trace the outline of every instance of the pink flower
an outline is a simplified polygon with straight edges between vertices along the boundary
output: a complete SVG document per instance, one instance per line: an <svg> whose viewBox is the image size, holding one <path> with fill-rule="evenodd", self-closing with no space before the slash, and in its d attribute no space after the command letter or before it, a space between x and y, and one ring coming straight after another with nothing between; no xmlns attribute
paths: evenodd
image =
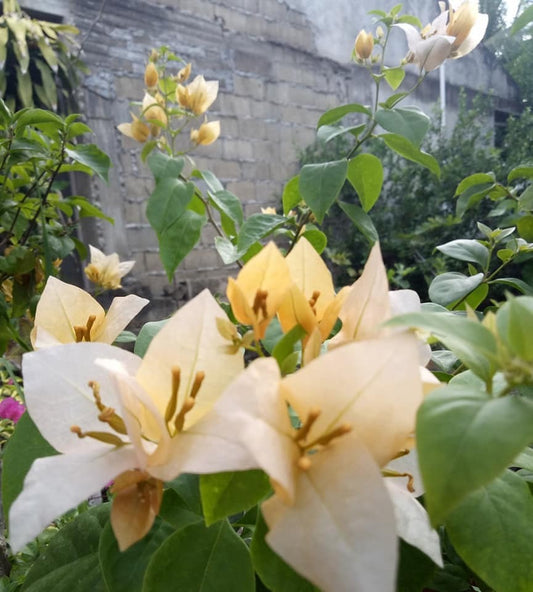
<svg viewBox="0 0 533 592"><path fill-rule="evenodd" d="M0 418L9 419L16 423L20 418L26 410L26 407L10 396L0 401Z"/></svg>

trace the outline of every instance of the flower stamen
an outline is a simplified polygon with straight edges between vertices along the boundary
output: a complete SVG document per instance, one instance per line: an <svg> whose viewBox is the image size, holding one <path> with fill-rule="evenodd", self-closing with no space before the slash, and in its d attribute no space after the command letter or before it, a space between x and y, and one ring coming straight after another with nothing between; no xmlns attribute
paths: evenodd
<svg viewBox="0 0 533 592"><path fill-rule="evenodd" d="M255 315L259 315L258 314L260 310L264 319L268 318L267 306L266 301L269 293L265 290L258 289L255 296L253 305L252 309Z"/></svg>
<svg viewBox="0 0 533 592"><path fill-rule="evenodd" d="M79 426L73 425L70 429L71 432L77 435L79 439L89 437L104 443L119 447L126 445L126 442L123 441L117 436L108 432L93 431L83 432Z"/></svg>
<svg viewBox="0 0 533 592"><path fill-rule="evenodd" d="M201 371L197 371L193 382L189 396L185 400L174 421L174 425L177 432L181 432L183 430L186 414L193 409L197 395L205 377L205 372Z"/></svg>
<svg viewBox="0 0 533 592"><path fill-rule="evenodd" d="M94 324L96 320L96 315L90 315L85 326L72 326L75 334L75 339L77 343L84 341L91 342L91 331Z"/></svg>
<svg viewBox="0 0 533 592"><path fill-rule="evenodd" d="M168 425L175 413L177 406L177 401L178 393L180 385L181 377L181 371L178 366L174 366L171 368L172 378L172 386L171 395L165 411L165 421Z"/></svg>
<svg viewBox="0 0 533 592"><path fill-rule="evenodd" d="M307 417L305 421L301 427L297 432L294 437L294 442L299 442L305 440L311 429L313 425L321 414L321 410L318 408L312 408L309 412Z"/></svg>
<svg viewBox="0 0 533 592"><path fill-rule="evenodd" d="M390 469L382 469L382 475L385 477L407 477L408 481L406 487L410 493L415 493L414 481L414 477L411 473L405 472L401 473Z"/></svg>

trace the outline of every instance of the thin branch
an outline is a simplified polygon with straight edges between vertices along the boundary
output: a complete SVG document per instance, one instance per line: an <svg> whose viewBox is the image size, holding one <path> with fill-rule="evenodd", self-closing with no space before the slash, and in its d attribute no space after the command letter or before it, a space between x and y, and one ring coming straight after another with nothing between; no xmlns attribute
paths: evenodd
<svg viewBox="0 0 533 592"><path fill-rule="evenodd" d="M87 31L81 41L77 53L76 58L79 58L84 46L96 25L101 19L107 3L107 0L102 0L101 6L97 15L90 25Z"/></svg>

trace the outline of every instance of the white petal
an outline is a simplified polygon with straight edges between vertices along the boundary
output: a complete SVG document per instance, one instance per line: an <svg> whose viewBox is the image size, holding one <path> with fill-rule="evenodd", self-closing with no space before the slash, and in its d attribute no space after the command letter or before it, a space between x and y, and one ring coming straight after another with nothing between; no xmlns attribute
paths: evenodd
<svg viewBox="0 0 533 592"><path fill-rule="evenodd" d="M392 478L386 478L385 482L394 506L398 535L411 545L418 548L432 559L438 566L443 567L443 562L440 547L440 541L437 532L431 527L427 513L421 504L404 488L397 485Z"/></svg>
<svg viewBox="0 0 533 592"><path fill-rule="evenodd" d="M391 461L387 465L387 469L390 469L399 473L407 473L411 475L413 479L414 492L413 493L414 497L418 497L424 494L424 490L422 478L419 467L418 456L417 450L414 448L409 451L409 453ZM407 478L394 478L390 477L391 481L398 480L398 486L407 484Z"/></svg>
<svg viewBox="0 0 533 592"><path fill-rule="evenodd" d="M393 25L403 30L406 36L407 41L408 45L410 51L414 52L416 47L422 39L420 33L417 28L410 24L405 23L401 24Z"/></svg>
<svg viewBox="0 0 533 592"><path fill-rule="evenodd" d="M36 309L35 320L35 326L39 327L44 329L61 343L71 343L76 341L73 326L81 326L85 327L91 314L97 318L92 330L96 332L103 321L105 314L104 310L96 300L85 291L75 286L68 284L50 276L47 282Z"/></svg>
<svg viewBox="0 0 533 592"><path fill-rule="evenodd" d="M482 40L486 32L489 18L487 14L478 14L476 22L470 32L468 36L458 49L454 52L453 59L459 58L471 52Z"/></svg>
<svg viewBox="0 0 533 592"><path fill-rule="evenodd" d="M124 297L118 297L114 298L103 322L99 329L93 337L93 341L99 341L105 343L112 343L120 333L130 322L150 301L132 294Z"/></svg>
<svg viewBox="0 0 533 592"><path fill-rule="evenodd" d="M197 372L201 371L205 372L205 377L196 400L195 406L186 416L186 428L210 410L224 389L242 369L244 365L242 352L226 353L229 342L220 335L216 322L217 317L228 318L208 290L204 290L172 316L150 344L137 375L137 380L151 396L163 416L172 390L172 368L178 366L181 370L181 382L178 398L178 410L189 393Z"/></svg>
<svg viewBox="0 0 533 592"><path fill-rule="evenodd" d="M136 468L135 455L131 447L115 448L108 445L106 451L93 452L88 454L72 454L52 456L36 460L26 476L23 490L10 507L9 520L10 544L15 553L36 536L54 519L79 504L125 470Z"/></svg>
<svg viewBox="0 0 533 592"><path fill-rule="evenodd" d="M422 388L418 363L417 339L410 334L403 332L390 337L352 343L339 347L316 359L299 371L284 378L282 384L284 395L303 421L313 406L322 411L309 434L310 440L326 433L344 423L349 423L379 464L383 466L400 451L408 437L414 430L416 412L422 400Z"/></svg>
<svg viewBox="0 0 533 592"><path fill-rule="evenodd" d="M415 312L420 312L421 304L420 297L415 291L406 289L389 291L390 313L393 316Z"/></svg>
<svg viewBox="0 0 533 592"><path fill-rule="evenodd" d="M298 471L294 505L284 505L276 495L261 506L269 531L265 540L286 562L325 592L343 592L366 591L393 592L395 588L397 545L394 512L380 473L371 456L362 446L355 444L355 438L347 436L313 457L311 467L307 472Z"/></svg>
<svg viewBox="0 0 533 592"><path fill-rule="evenodd" d="M419 64L420 68L428 72L433 70L440 66L449 56L451 52L453 42L455 38L450 36L436 35L419 43L415 50L415 63Z"/></svg>
<svg viewBox="0 0 533 592"><path fill-rule="evenodd" d="M108 426L97 419L98 412L91 389L87 384L91 381L98 382L103 403L116 409L120 406L120 401L114 384L107 371L95 364L96 358L116 358L127 367L130 373L135 373L140 363L140 358L127 351L103 343L78 343L57 346L25 354L22 363L26 404L30 415L45 439L59 452L87 452L93 450L105 450L110 446L91 438L80 439L70 431L71 426L78 426L84 431L113 431Z"/></svg>

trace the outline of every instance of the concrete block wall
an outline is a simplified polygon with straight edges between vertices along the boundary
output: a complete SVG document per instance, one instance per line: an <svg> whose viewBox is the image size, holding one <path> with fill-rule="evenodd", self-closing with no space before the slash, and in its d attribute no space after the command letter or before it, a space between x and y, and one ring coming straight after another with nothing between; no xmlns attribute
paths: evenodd
<svg viewBox="0 0 533 592"><path fill-rule="evenodd" d="M343 103L371 101L371 90L364 72L349 62L351 42L364 23L361 14L375 7L373 2L355 3L351 0L338 0L332 12L341 19L338 23L321 19L322 0L59 0L50 0L50 8L80 28L84 58L91 71L84 84L81 95L81 105L87 121L96 134L94 139L110 156L114 165L108 186L93 180L90 188L92 197L115 221L113 228L105 222L86 226L84 238L108 252L117 251L121 257L137 261L134 271L124 282L126 289L148 296L154 303L149 314L157 319L207 286L216 291L222 289L228 274L236 271L225 268L212 248L213 233L207 229L200 243L179 268L172 283L168 283L157 254L157 242L144 214L146 200L152 188L152 178L139 156L140 145L117 132L116 125L129 120L130 101L142 99L144 68L148 54L153 47L166 45L193 65L193 76L199 73L221 82L219 96L210 112L210 118L221 120L221 137L214 145L198 149L194 156L198 167L212 170L244 202L247 215L259 211L261 207L279 205L284 183L296 173L299 152L314 140L317 120L323 111ZM433 81L420 101L430 110L437 98L438 85ZM38 0L27 0L26 6L41 4ZM337 38L330 30L339 26Z"/></svg>

